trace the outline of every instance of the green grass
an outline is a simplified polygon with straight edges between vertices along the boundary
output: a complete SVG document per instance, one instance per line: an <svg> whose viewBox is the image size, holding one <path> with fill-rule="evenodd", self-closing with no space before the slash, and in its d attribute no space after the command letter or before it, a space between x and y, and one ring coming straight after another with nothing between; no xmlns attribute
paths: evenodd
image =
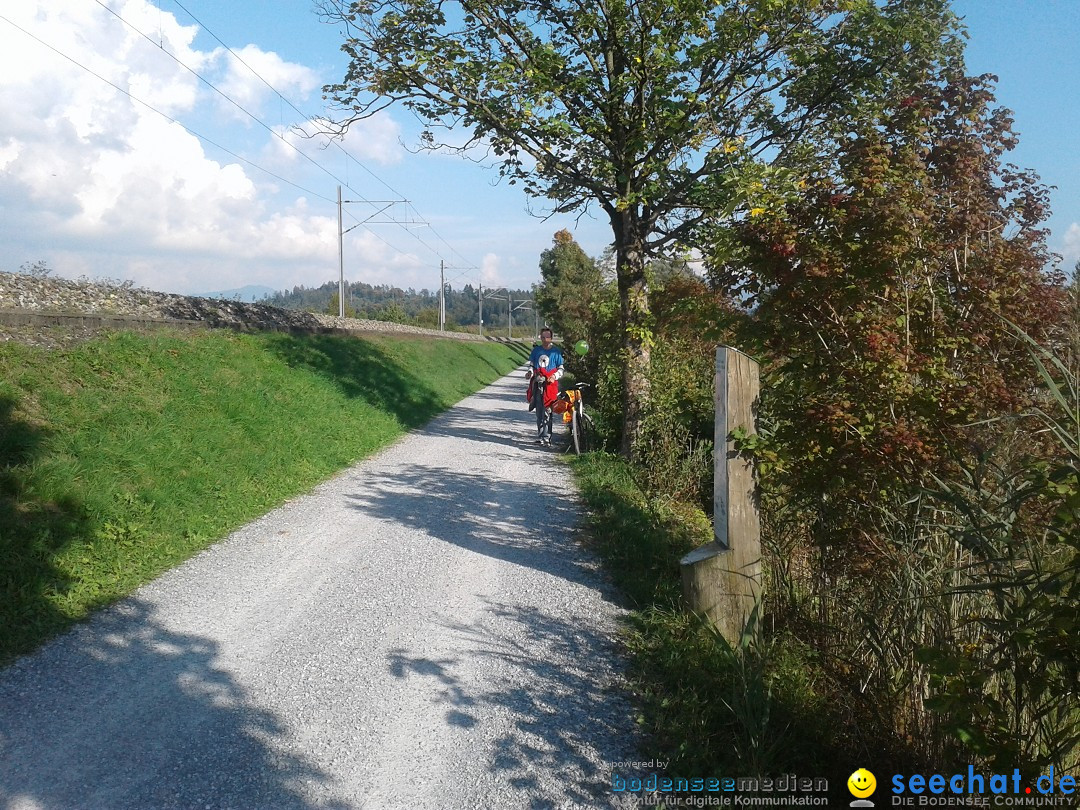
<svg viewBox="0 0 1080 810"><path fill-rule="evenodd" d="M646 496L636 485L629 465L617 457L596 453L574 459L572 467L590 513L588 535L616 584L629 599L632 610L626 634L631 660L631 681L640 703L638 722L647 740L641 759L671 761L668 774L679 778L791 774L828 777L834 800L846 803L844 781L861 763L845 759L836 708L828 705L807 648L791 637L770 638L763 631L751 645L736 650L702 622L682 611L679 560L687 551L712 539L711 523L697 507Z"/></svg>
<svg viewBox="0 0 1080 810"><path fill-rule="evenodd" d="M523 362L528 350L519 345L392 337L355 338L212 332L189 334L162 332L145 335L117 332L63 351L50 351L8 342L0 349L0 664L31 650L47 638L160 574L233 530L386 444Z"/></svg>

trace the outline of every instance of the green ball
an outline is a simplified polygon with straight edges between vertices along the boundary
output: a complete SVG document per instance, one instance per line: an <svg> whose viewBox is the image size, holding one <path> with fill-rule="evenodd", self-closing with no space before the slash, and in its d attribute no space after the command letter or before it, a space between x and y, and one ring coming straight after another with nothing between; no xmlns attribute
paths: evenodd
<svg viewBox="0 0 1080 810"><path fill-rule="evenodd" d="M583 356L588 352L589 346L587 342L583 340L579 340L575 345L575 350L578 355Z"/></svg>

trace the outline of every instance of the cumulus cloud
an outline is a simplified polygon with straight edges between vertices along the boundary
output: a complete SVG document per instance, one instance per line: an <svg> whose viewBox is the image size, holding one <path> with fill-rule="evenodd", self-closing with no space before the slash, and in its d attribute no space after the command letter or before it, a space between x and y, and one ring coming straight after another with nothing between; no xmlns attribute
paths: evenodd
<svg viewBox="0 0 1080 810"><path fill-rule="evenodd" d="M205 292L254 282L276 287L320 283L337 274L337 225L331 179L303 161L275 135L262 128L243 125L221 114L220 99L183 65L206 76L251 113L260 115L274 93L224 48L203 52L195 46L198 30L145 0L113 0L110 11L99 4L23 0L4 12L19 28L0 21L0 204L6 215L0 218L0 269L14 270L24 262L45 259L59 275L113 278L172 292ZM233 48L240 58L288 98L302 100L321 84L315 71L252 45ZM386 115L351 131L343 144L358 156L386 162L400 159L397 125ZM349 243L388 282L423 272L416 256L401 255L358 229ZM298 149L327 164L325 146L294 131L290 120L274 120L273 126ZM219 149L192 133L197 132L225 148ZM299 127L315 129L310 120Z"/></svg>
<svg viewBox="0 0 1080 810"><path fill-rule="evenodd" d="M264 112L267 101L278 97L275 90L287 99L305 100L320 84L316 72L305 66L288 62L275 53L264 51L255 45L250 44L230 52L222 48L214 52L214 58L223 62L226 67L222 81L216 85L234 104L219 96L221 109L228 115L234 116L246 123L252 120L237 107L257 116Z"/></svg>
<svg viewBox="0 0 1080 810"><path fill-rule="evenodd" d="M498 255L489 252L485 254L481 262L480 275L481 281L487 286L497 285L500 281L500 259Z"/></svg>

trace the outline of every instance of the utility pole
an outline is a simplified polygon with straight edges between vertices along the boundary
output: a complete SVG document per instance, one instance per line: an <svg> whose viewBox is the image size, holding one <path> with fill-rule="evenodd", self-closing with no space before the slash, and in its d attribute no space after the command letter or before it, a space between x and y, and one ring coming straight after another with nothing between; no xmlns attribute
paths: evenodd
<svg viewBox="0 0 1080 810"><path fill-rule="evenodd" d="M444 260L440 260L440 278L439 301L439 331L445 331L445 264Z"/></svg>
<svg viewBox="0 0 1080 810"><path fill-rule="evenodd" d="M482 309L483 293L482 282L479 282L478 291L478 307L479 329L479 334L482 338L483 332L483 307Z"/></svg>
<svg viewBox="0 0 1080 810"><path fill-rule="evenodd" d="M507 301L511 298L510 292L508 286L503 288L497 288L490 291L486 297L495 299L496 300L502 300L502 297L495 295L500 289L506 290ZM508 303L508 319L509 321L510 309ZM481 300L483 297L481 295Z"/></svg>
<svg viewBox="0 0 1080 810"><path fill-rule="evenodd" d="M375 218L384 213L394 205L400 203L408 204L409 200L342 200L341 185L337 186L337 194L338 231L339 237L339 317L343 318L345 314L344 297L343 250L343 238L345 234L362 225L371 224L394 224L405 227L412 225L424 225L428 223L404 222L391 219L379 220ZM365 203L371 205L382 205L383 207L370 216L347 229L343 229L343 203Z"/></svg>
<svg viewBox="0 0 1080 810"><path fill-rule="evenodd" d="M446 295L447 285L445 279L445 270L476 270L477 268L473 266L454 266L446 265L444 259L440 259L440 281L439 304L439 331L446 331ZM482 308L480 315L482 319Z"/></svg>
<svg viewBox="0 0 1080 810"><path fill-rule="evenodd" d="M535 310L534 303L531 299L522 299L517 302L517 305L512 307L512 311L531 309ZM538 320L538 313L537 318ZM537 331L538 333L538 326Z"/></svg>
<svg viewBox="0 0 1080 810"><path fill-rule="evenodd" d="M343 260L343 238L344 234L342 228L342 206L341 185L337 186L337 205L338 221L339 243L339 317L344 318L345 313L344 302Z"/></svg>

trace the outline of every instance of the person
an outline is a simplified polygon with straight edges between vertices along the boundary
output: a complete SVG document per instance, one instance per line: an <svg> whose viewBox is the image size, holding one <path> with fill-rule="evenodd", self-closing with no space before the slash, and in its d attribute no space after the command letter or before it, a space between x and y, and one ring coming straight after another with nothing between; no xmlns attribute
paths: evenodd
<svg viewBox="0 0 1080 810"><path fill-rule="evenodd" d="M553 343L553 331L548 327L544 327L540 333L541 344L533 347L526 376L529 381L529 390L530 410L535 409L537 421L537 444L550 445L553 423L549 409L558 397L559 389L558 381L563 375L563 356L560 348Z"/></svg>

